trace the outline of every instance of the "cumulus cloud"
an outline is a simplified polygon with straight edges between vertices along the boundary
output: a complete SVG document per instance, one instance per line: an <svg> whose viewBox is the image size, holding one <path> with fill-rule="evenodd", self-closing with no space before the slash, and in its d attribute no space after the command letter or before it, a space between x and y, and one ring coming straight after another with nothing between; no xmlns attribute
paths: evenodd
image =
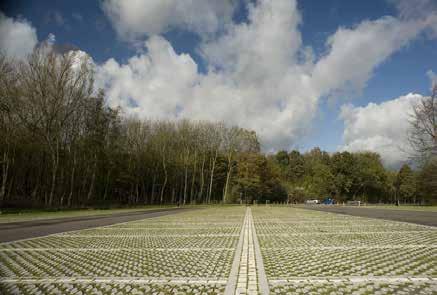
<svg viewBox="0 0 437 295"><path fill-rule="evenodd" d="M437 1L433 0L390 0L396 7L399 13L399 18L406 20L421 20L427 24L428 30L431 34L429 35L433 38L437 38Z"/></svg>
<svg viewBox="0 0 437 295"><path fill-rule="evenodd" d="M129 113L137 114L141 117L166 118L175 118L178 106L187 105L192 97L192 90L199 78L197 71L197 66L190 56L185 54L180 55L176 54L169 42L163 38L158 36L153 36L144 43L149 53L132 57L128 60L127 64L120 64L111 58L102 65L98 67L96 75L98 86L106 89L108 100L110 106L121 106Z"/></svg>
<svg viewBox="0 0 437 295"><path fill-rule="evenodd" d="M437 11L437 2L434 0L388 0L395 5L399 12L399 16L402 18L409 19L414 18L412 19L425 18L432 14Z"/></svg>
<svg viewBox="0 0 437 295"><path fill-rule="evenodd" d="M368 150L376 152L381 155L385 165L389 167L396 168L408 160L410 150L407 136L410 126L409 122L413 104L418 102L423 96L411 93L379 104L371 103L363 107L355 107L351 105L346 105L342 107L340 118L344 121L345 128L343 135L344 145L340 147L340 150L355 151L363 151Z"/></svg>
<svg viewBox="0 0 437 295"><path fill-rule="evenodd" d="M427 71L427 75L430 80L431 84L431 88L432 88L437 85L437 74L435 74L432 70L428 70L430 71Z"/></svg>
<svg viewBox="0 0 437 295"><path fill-rule="evenodd" d="M97 68L97 81L107 92L109 103L113 106L123 106L128 113L134 113L141 117L174 118L185 117L195 119L218 120L256 130L262 140L265 150L288 148L306 132L316 114L320 98L348 87L358 90L364 86L375 68L395 52L407 44L428 26L427 21L411 19L405 20L392 17L385 17L372 21L368 20L349 28L339 28L326 42L326 54L317 58L313 56L311 48L303 46L299 26L303 22L295 0L260 0L255 3L247 2L248 20L243 23L229 23L219 37L203 39L198 50L208 67L207 74L200 73L194 60L187 54L177 54L170 43L161 36L151 35L145 43L145 52L130 58L127 63L121 64L112 58ZM175 16L183 6L194 4L198 1L178 1L178 5L166 5L151 1L134 3L126 1L121 2L108 0L103 5L120 32L137 35L159 33L173 26L179 26L197 32L199 24L205 22L203 18L190 17L190 23L185 17ZM212 8L210 1L201 1L215 12L210 15L219 15L224 9ZM146 23L153 21L146 16L152 12L157 17L156 26ZM198 12L198 8L193 6L190 10ZM158 1L168 4L173 1Z"/></svg>
<svg viewBox="0 0 437 295"><path fill-rule="evenodd" d="M31 53L38 41L37 38L36 31L29 22L24 19L14 19L6 16L0 12L0 50L4 52L8 56L20 59Z"/></svg>
<svg viewBox="0 0 437 295"><path fill-rule="evenodd" d="M102 4L102 8L111 21L115 29L121 38L126 39L134 39L148 35L160 34L176 27L202 34L215 32L221 28L231 20L235 4L232 0L219 1L213 0L192 0L188 1L172 0L140 0L134 1L112 0L105 0Z"/></svg>
<svg viewBox="0 0 437 295"><path fill-rule="evenodd" d="M249 23L231 25L225 35L217 40L205 43L200 50L210 67L207 74L200 74L195 63L189 55L175 53L171 45L163 37L153 36L146 43L147 53L133 57L124 66L111 59L98 70L99 80L104 81L110 102L127 107L130 111L146 117L185 117L197 119L219 120L257 130L262 137L266 147L288 146L290 138L300 134L316 109L318 95L311 90L310 77L306 65L298 63L297 54L301 46L301 38L297 28L301 18L294 1L263 1L256 5L249 5Z"/></svg>
<svg viewBox="0 0 437 295"><path fill-rule="evenodd" d="M327 39L327 47L330 48L329 53L325 56L316 64L313 74L314 84L316 84L321 93L326 93L335 89L340 89L345 87L359 90L364 87L376 66L380 64L385 60L393 53L405 45L415 37L422 30L427 26L426 22L420 21L402 21L393 17L385 17L372 21L364 21L353 28L341 28Z"/></svg>

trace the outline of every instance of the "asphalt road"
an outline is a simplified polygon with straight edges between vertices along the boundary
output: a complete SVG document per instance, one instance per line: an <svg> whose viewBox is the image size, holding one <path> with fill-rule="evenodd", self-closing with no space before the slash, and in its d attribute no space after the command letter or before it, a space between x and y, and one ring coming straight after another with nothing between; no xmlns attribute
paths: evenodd
<svg viewBox="0 0 437 295"><path fill-rule="evenodd" d="M326 206L320 206L317 205L313 206L306 206L303 208L307 209L328 212L357 216L398 221L400 221L424 225L433 226L437 226L437 212L421 211L396 210L384 209L379 209L360 207L356 207Z"/></svg>
<svg viewBox="0 0 437 295"><path fill-rule="evenodd" d="M109 225L118 223L138 220L156 217L183 212L192 209L186 208L170 208L168 209L155 209L151 210L130 212L107 215L61 218L30 221L4 223L0 223L0 242L6 242L42 236L63 232L90 228Z"/></svg>

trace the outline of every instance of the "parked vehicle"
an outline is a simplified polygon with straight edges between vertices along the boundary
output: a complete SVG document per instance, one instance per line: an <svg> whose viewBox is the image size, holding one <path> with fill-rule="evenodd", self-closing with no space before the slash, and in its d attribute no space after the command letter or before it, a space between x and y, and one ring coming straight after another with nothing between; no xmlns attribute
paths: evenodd
<svg viewBox="0 0 437 295"><path fill-rule="evenodd" d="M307 200L306 199L305 204L319 204L320 203L319 200L313 199L315 200Z"/></svg>
<svg viewBox="0 0 437 295"><path fill-rule="evenodd" d="M322 204L327 205L332 205L336 202L333 201L335 200L330 197L326 197L323 201Z"/></svg>
<svg viewBox="0 0 437 295"><path fill-rule="evenodd" d="M361 201L349 200L351 201L347 201L347 205L350 206L359 206L361 205Z"/></svg>

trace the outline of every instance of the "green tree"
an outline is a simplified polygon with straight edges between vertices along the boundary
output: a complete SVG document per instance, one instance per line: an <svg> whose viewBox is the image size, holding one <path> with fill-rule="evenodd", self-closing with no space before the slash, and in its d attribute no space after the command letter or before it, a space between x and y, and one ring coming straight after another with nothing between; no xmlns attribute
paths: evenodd
<svg viewBox="0 0 437 295"><path fill-rule="evenodd" d="M312 177L312 193L318 198L323 198L332 194L335 190L334 181L334 177L329 166L322 163L316 163L314 167L314 174Z"/></svg>
<svg viewBox="0 0 437 295"><path fill-rule="evenodd" d="M353 199L353 191L354 177L356 174L356 165L355 160L352 153L346 152L342 152L340 153L336 153L332 156L331 161L331 166L332 172L334 176L334 180L336 193L337 198L342 198Z"/></svg>
<svg viewBox="0 0 437 295"><path fill-rule="evenodd" d="M295 150L294 150L289 153L288 158L289 158L289 162L287 174L288 179L292 181L292 182L296 182L300 180L303 176L305 172L305 162L304 158L299 151Z"/></svg>
<svg viewBox="0 0 437 295"><path fill-rule="evenodd" d="M418 189L421 197L422 203L426 203L437 204L437 157L431 157L427 162L422 168L418 175L417 179L418 183Z"/></svg>
<svg viewBox="0 0 437 295"><path fill-rule="evenodd" d="M353 169L353 180L351 192L353 199L361 194L361 200L366 201L377 202L380 196L386 192L386 187L387 175L385 169L382 164L379 154L371 152L362 152L354 154L355 162L355 169Z"/></svg>
<svg viewBox="0 0 437 295"><path fill-rule="evenodd" d="M404 164L400 169L397 175L395 184L396 190L396 201L400 203L401 199L404 203L409 202L413 202L416 192L416 185L415 176L412 170L408 164Z"/></svg>

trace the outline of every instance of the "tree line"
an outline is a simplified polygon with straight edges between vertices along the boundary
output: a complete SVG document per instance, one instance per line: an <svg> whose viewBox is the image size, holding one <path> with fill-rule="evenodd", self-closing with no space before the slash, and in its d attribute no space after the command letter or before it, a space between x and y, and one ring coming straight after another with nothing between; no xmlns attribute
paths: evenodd
<svg viewBox="0 0 437 295"><path fill-rule="evenodd" d="M39 48L24 61L9 60L4 55L0 57L0 109L1 113L0 130L1 173L0 204L11 206L74 207L80 206L114 204L173 204L229 202L234 189L235 174L240 173L242 155L260 155L260 146L255 132L219 123L184 120L173 121L157 120L143 120L123 115L122 110L108 107L105 103L105 93L94 89L92 64L84 57L80 58L73 52L60 54L46 48ZM238 185L244 186L243 177Z"/></svg>
<svg viewBox="0 0 437 295"><path fill-rule="evenodd" d="M431 160L424 160L420 174L404 166L398 174L385 170L378 155L373 153L336 153L332 155L316 149L304 154L282 151L272 155L265 155L260 150L260 144L256 132L218 122L194 121L184 119L175 121L157 120L145 120L123 114L123 109L108 107L105 103L105 92L95 89L93 64L85 57L79 56L73 51L58 53L44 46L36 49L27 59L19 61L0 55L0 202L1 206L36 207L63 207L157 204L180 204L266 201L285 202L293 198L302 198L331 195L346 199L366 197L369 201L391 201L395 198L402 198L409 202L418 200L416 196L428 199L433 189L428 183L435 183L435 166ZM416 133L416 140L421 143L420 134ZM418 114L424 111L417 108Z"/></svg>
<svg viewBox="0 0 437 295"><path fill-rule="evenodd" d="M405 158L415 165L414 171L409 164L403 164L398 171L387 169L383 166L380 156L376 153L370 152L351 153L346 151L330 154L317 148L303 154L298 151L280 151L270 158L278 168L281 182L287 189L292 200L301 201L310 198L332 197L340 202L350 200L360 200L366 202L429 204L437 203L437 84L434 84L431 95L423 98L413 105L410 120L411 127L408 136L412 150Z"/></svg>
<svg viewBox="0 0 437 295"><path fill-rule="evenodd" d="M394 203L398 201L402 203L422 203L430 201L428 194L421 192L419 184L420 174L412 170L408 164L404 164L398 172L390 170L384 168L380 157L377 153L369 152L352 153L345 151L332 154L322 151L317 147L308 152L303 154L298 151L287 152L281 151L274 155L272 160L278 165L283 185L287 187L290 194L290 201L302 202L306 199L317 199L332 198L339 202L344 202L350 200L358 200L373 203Z"/></svg>

